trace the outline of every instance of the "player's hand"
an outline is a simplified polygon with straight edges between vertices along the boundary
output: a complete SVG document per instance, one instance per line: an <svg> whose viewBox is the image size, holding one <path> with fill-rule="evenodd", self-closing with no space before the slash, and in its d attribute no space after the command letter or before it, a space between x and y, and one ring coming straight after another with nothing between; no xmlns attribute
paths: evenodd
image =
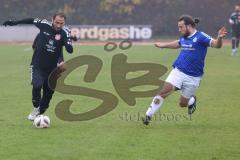
<svg viewBox="0 0 240 160"><path fill-rule="evenodd" d="M76 36L71 36L71 38L73 41L77 41L78 40Z"/></svg>
<svg viewBox="0 0 240 160"><path fill-rule="evenodd" d="M227 31L225 27L222 27L218 32L218 38L222 38L226 36L228 32Z"/></svg>
<svg viewBox="0 0 240 160"><path fill-rule="evenodd" d="M67 68L65 62L61 62L57 64L57 68L59 73L65 72Z"/></svg>
<svg viewBox="0 0 240 160"><path fill-rule="evenodd" d="M163 48L163 45L162 44L158 42L159 43L155 43L154 46L158 48Z"/></svg>
<svg viewBox="0 0 240 160"><path fill-rule="evenodd" d="M2 24L5 26L12 26L17 25L17 21L9 20L7 21L6 21Z"/></svg>

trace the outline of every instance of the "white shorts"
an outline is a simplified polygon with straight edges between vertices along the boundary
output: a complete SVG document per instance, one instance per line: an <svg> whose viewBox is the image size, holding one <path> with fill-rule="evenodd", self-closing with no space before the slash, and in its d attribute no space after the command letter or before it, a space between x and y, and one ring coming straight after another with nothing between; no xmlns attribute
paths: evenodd
<svg viewBox="0 0 240 160"><path fill-rule="evenodd" d="M180 71L179 69L175 68L170 72L170 73L165 81L171 84L181 90L181 95L186 98L189 98L194 95L196 91L200 84L202 77L196 77L190 76Z"/></svg>

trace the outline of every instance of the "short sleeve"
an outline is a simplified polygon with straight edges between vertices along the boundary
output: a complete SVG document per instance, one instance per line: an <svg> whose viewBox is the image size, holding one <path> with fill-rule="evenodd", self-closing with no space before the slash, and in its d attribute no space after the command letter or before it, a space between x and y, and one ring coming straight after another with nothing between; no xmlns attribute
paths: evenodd
<svg viewBox="0 0 240 160"><path fill-rule="evenodd" d="M212 37L203 32L201 32L200 40L200 44L201 43L206 46L210 47L211 45L211 43L213 39Z"/></svg>
<svg viewBox="0 0 240 160"><path fill-rule="evenodd" d="M181 46L181 41L182 37L180 37L180 39L178 41L179 46Z"/></svg>

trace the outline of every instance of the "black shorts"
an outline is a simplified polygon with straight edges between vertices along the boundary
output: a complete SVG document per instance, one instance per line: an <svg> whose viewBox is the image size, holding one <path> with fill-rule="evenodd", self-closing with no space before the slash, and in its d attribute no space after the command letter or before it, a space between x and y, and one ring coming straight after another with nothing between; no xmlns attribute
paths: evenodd
<svg viewBox="0 0 240 160"><path fill-rule="evenodd" d="M239 40L240 36L240 31L232 30L232 38L235 37L233 38L238 38Z"/></svg>

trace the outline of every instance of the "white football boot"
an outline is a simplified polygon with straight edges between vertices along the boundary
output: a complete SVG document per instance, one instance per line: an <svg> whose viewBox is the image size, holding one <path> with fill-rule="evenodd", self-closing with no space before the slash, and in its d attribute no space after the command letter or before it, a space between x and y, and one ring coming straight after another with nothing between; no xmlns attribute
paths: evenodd
<svg viewBox="0 0 240 160"><path fill-rule="evenodd" d="M40 115L40 112L39 107L37 108L34 107L32 112L28 115L28 120L33 121L34 121L35 118L39 115Z"/></svg>
<svg viewBox="0 0 240 160"><path fill-rule="evenodd" d="M237 51L238 51L236 47L235 49L232 49L231 57L232 56L238 56Z"/></svg>

